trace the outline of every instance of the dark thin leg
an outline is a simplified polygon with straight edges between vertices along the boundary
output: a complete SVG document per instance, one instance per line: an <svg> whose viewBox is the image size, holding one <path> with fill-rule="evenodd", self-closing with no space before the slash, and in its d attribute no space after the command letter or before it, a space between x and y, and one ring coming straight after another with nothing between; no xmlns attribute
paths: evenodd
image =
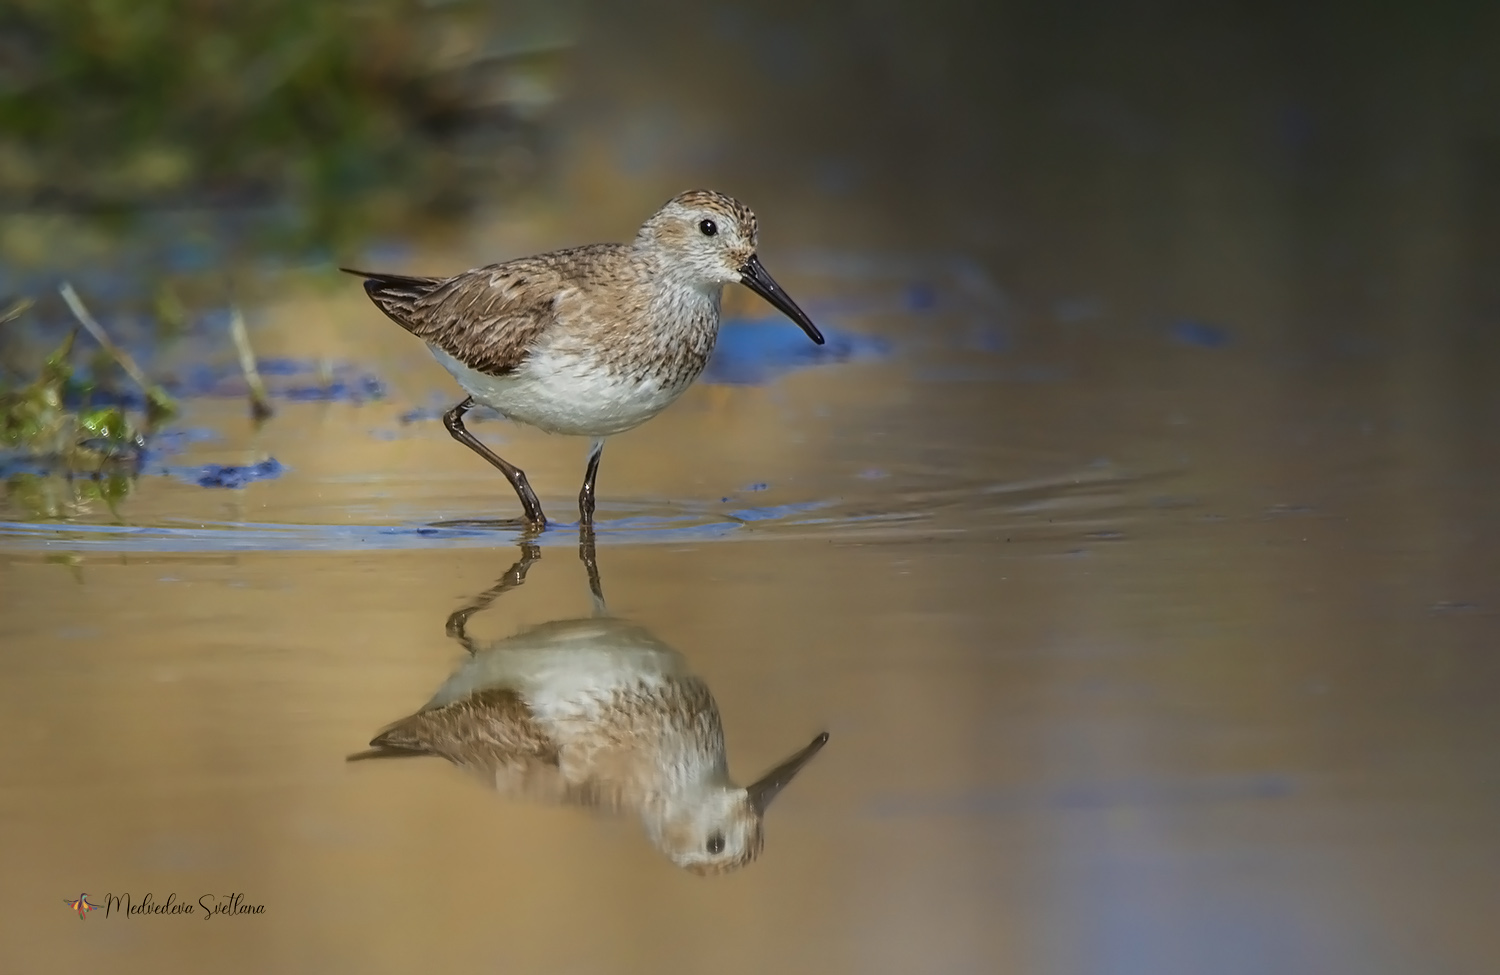
<svg viewBox="0 0 1500 975"><path fill-rule="evenodd" d="M587 464L585 477L579 497L579 505L581 524L588 525L592 523L595 506L595 488L598 470L605 440L597 439L592 442Z"/></svg>
<svg viewBox="0 0 1500 975"><path fill-rule="evenodd" d="M445 627L447 635L459 641L471 655L476 653L476 646L466 632L467 621L474 614L488 607L503 593L523 584L530 566L540 559L540 549L530 541L521 544L521 558L489 589L477 597L468 605L454 612L449 616Z"/></svg>
<svg viewBox="0 0 1500 975"><path fill-rule="evenodd" d="M461 418L475 403L470 396L443 415L444 425L455 439L469 447L502 472L516 492L523 508L525 520L538 527L545 527L546 520L539 503L522 470L501 458L474 437L464 426Z"/></svg>
<svg viewBox="0 0 1500 975"><path fill-rule="evenodd" d="M594 531L590 525L585 524L580 530L579 556L586 569L595 616L606 616L608 612L603 595L600 574L597 562Z"/></svg>

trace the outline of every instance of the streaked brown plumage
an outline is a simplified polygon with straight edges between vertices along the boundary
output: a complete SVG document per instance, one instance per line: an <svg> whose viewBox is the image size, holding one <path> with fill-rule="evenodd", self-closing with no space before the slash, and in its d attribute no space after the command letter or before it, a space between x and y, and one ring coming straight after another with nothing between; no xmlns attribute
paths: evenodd
<svg viewBox="0 0 1500 975"><path fill-rule="evenodd" d="M450 433L503 472L521 499L526 522L542 527L546 520L523 472L480 444L463 426L462 415L475 403L487 405L511 419L554 433L588 436L593 440L579 510L584 524L592 520L598 461L604 438L644 423L674 401L705 368L718 332L722 287L732 281L746 284L792 318L820 345L824 341L816 327L765 271L755 254L759 229L754 214L740 202L714 191L698 190L676 196L643 225L632 243L588 245L487 266L444 278L360 272L370 299L389 317L424 341L470 395L444 417Z"/></svg>
<svg viewBox="0 0 1500 975"><path fill-rule="evenodd" d="M483 647L473 645L464 630L473 608L453 614L449 632L471 649L471 655L421 710L388 726L351 760L419 755L439 756L475 775L504 795L547 803L586 806L638 815L654 845L681 867L700 874L725 872L755 860L763 845L763 815L767 805L828 738L825 733L746 789L729 779L720 714L707 684L689 671L683 657L637 625L603 617L550 622ZM521 583L528 563L523 560L485 599Z"/></svg>
<svg viewBox="0 0 1500 975"><path fill-rule="evenodd" d="M391 725L369 743L377 751L414 752L439 755L461 766L476 766L492 770L495 762L558 767L558 752L555 744L536 724L530 709L514 688L484 688L464 698L430 709L425 709Z"/></svg>

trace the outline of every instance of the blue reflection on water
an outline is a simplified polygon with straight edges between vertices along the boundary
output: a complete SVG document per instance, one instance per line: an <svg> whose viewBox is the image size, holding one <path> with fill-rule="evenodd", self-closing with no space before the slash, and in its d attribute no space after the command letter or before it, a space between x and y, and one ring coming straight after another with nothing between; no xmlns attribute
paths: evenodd
<svg viewBox="0 0 1500 975"><path fill-rule="evenodd" d="M713 355L702 377L703 381L716 384L749 385L765 383L781 374L792 370L827 364L884 358L891 352L890 342L880 337L823 328L826 344L818 347L794 324L779 316L753 320L731 319L723 323Z"/></svg>

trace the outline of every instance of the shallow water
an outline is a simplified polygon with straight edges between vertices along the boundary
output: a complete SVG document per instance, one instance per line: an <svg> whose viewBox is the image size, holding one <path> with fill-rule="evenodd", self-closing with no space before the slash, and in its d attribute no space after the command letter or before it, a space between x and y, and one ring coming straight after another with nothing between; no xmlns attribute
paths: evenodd
<svg viewBox="0 0 1500 975"><path fill-rule="evenodd" d="M12 745L0 798L8 881L0 895L9 971L95 966L122 972L180 968L405 971L421 966L534 970L767 970L794 956L803 971L1481 971L1498 960L1492 906L1500 902L1496 576L1491 468L1468 468L1440 426L1384 412L1379 388L1341 366L1303 367L1271 340L1186 344L1168 330L1033 334L1017 347L975 348L972 309L913 308L837 303L838 276L784 274L834 328L878 342L883 354L781 373L760 384L701 384L658 420L609 444L602 472L598 562L609 609L681 652L723 711L731 770L745 781L824 728L832 741L768 813L765 853L738 874L705 880L676 869L626 820L503 799L440 760L346 765L383 725L419 707L465 656L443 630L449 614L494 585L519 555L513 500L503 482L430 420L399 417L447 394L443 374L353 296L277 308L260 331L264 345L293 344L298 321L322 315L393 391L365 404L284 401L275 420L255 432L235 399L190 400L175 466L279 460L285 474L232 491L146 473L115 515L99 505L41 521L10 497L0 527L0 732ZM541 536L541 561L471 623L490 638L590 612L576 529L565 523ZM553 516L568 518L583 447L488 420L474 429L526 468ZM62 902L80 892L188 900L240 891L264 916L91 916L81 924Z"/></svg>

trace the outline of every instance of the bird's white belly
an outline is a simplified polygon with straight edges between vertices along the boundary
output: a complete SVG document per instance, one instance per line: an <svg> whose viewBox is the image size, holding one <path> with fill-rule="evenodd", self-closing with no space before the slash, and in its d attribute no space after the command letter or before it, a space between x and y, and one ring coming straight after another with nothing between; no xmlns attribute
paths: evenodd
<svg viewBox="0 0 1500 975"><path fill-rule="evenodd" d="M472 370L441 349L430 345L433 354L478 403L491 407L508 418L553 433L598 437L624 432L648 420L673 402L691 381L667 386L653 377L631 377L618 374L576 355L548 350L532 356L512 373L498 377Z"/></svg>

